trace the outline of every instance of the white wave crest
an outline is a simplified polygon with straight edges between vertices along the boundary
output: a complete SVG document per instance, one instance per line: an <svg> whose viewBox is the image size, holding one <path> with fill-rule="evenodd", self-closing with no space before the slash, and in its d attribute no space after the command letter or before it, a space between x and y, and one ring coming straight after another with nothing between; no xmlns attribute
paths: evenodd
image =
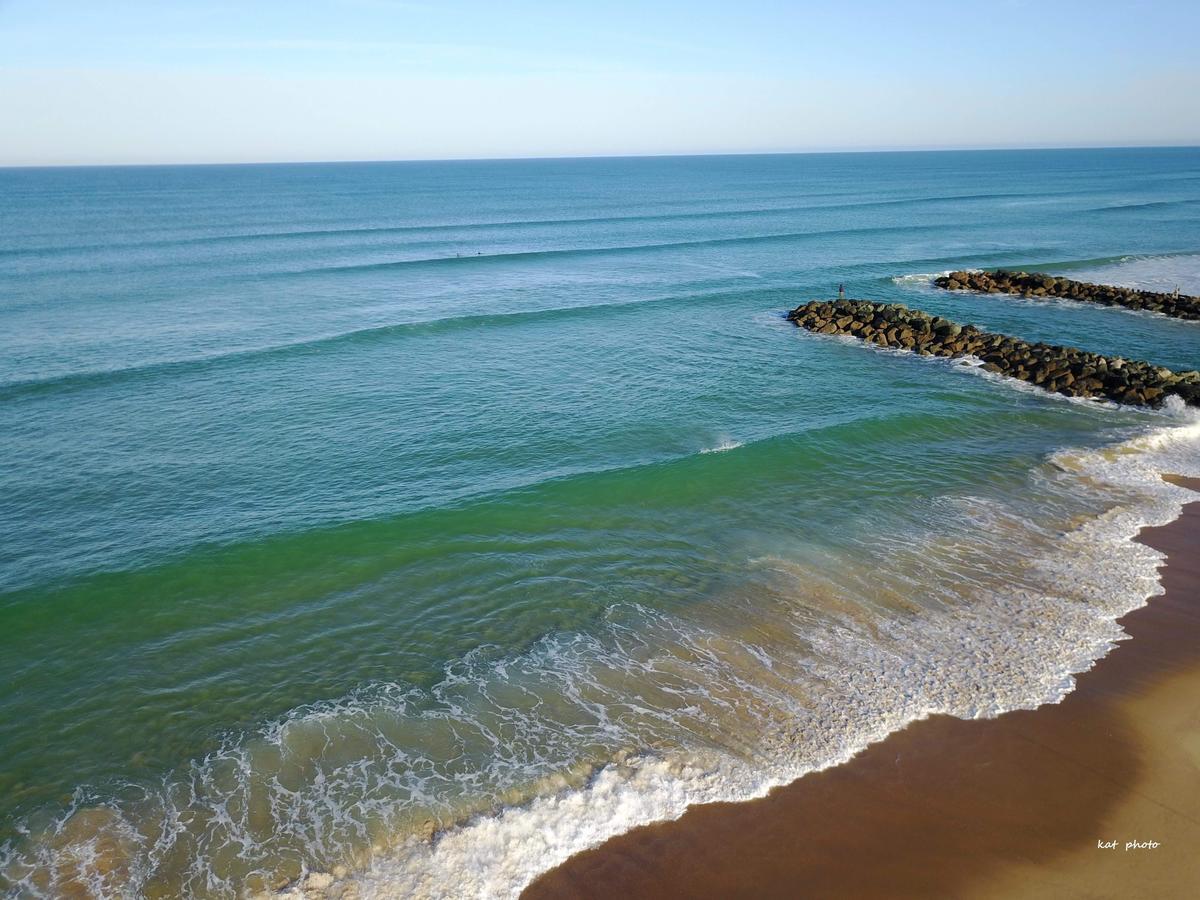
<svg viewBox="0 0 1200 900"><path fill-rule="evenodd" d="M1200 415L1175 407L1170 424L1152 427L1114 448L1056 453L1046 477L1087 478L1129 494L1130 498L1061 537L1030 564L1027 575L1008 589L931 619L887 622L888 641L877 642L840 630L811 636L817 651L838 659L851 643L859 655L854 670L821 668L821 676L837 686L837 725L831 728L810 710L798 711L795 729L768 737L750 761L719 752L676 758L648 755L605 767L584 789L567 791L457 827L432 843L414 842L393 858L377 860L358 881L367 897L514 897L538 875L575 854L639 825L679 817L691 804L750 799L813 771L840 763L910 722L938 712L972 719L1059 701L1074 687L1074 674L1087 669L1125 637L1116 620L1162 591L1156 574L1163 554L1133 540L1142 527L1169 523L1196 494L1162 481L1164 471L1200 477Z"/></svg>
<svg viewBox="0 0 1200 900"><path fill-rule="evenodd" d="M167 877L184 893L232 897L252 885L273 886L283 859L287 896L321 896L337 873L336 888L372 898L514 897L541 872L633 826L678 817L693 803L750 799L813 771L841 763L905 724L935 713L978 718L1060 700L1082 672L1125 636L1116 620L1157 593L1161 554L1132 540L1142 526L1169 522L1193 495L1160 479L1163 472L1200 476L1200 416L1176 403L1121 444L1058 453L1034 475L1040 498L1086 494L1100 511L1064 534L1045 528L1038 513L967 495L941 498L927 534L912 534L874 564L852 570L849 558L809 567L786 554L756 560L765 579L749 597L720 597L685 618L644 609L612 617L605 635L554 634L520 657L492 658L482 651L447 669L444 680L428 691L393 684L296 711L252 740L232 743L124 810L79 799L71 813L9 851L0 866L20 896L57 896L72 888L97 897L136 895Z"/></svg>

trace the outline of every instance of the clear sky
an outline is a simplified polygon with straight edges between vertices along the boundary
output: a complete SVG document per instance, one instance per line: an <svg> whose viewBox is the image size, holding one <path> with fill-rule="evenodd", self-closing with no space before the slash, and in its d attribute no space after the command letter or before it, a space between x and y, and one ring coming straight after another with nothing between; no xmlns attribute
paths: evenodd
<svg viewBox="0 0 1200 900"><path fill-rule="evenodd" d="M1054 0L828 0L821 2L754 0L663 0L587 2L536 0L0 0L0 165L491 157L977 147L1200 144L1200 0L1133 2Z"/></svg>

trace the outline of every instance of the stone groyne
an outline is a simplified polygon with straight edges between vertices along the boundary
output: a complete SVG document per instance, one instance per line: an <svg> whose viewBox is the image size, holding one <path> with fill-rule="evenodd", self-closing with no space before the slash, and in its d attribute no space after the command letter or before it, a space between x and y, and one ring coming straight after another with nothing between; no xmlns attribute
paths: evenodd
<svg viewBox="0 0 1200 900"><path fill-rule="evenodd" d="M971 356L981 359L985 370L1015 378L1070 397L1108 399L1119 403L1158 407L1171 395L1177 395L1187 403L1200 406L1200 372L1177 372L1142 361L1100 355L1071 347L1028 342L1009 336L983 331L972 325L963 325L901 305L857 300L811 301L792 310L786 317L797 325L820 334L851 336L882 347L912 351L921 355L953 358Z"/></svg>
<svg viewBox="0 0 1200 900"><path fill-rule="evenodd" d="M986 293L1002 293L1027 297L1053 297L1155 312L1165 315L1200 322L1200 297L1171 293L1163 293L1082 282L1045 274L998 270L993 272L979 272L957 271L935 278L934 285L949 290L968 290Z"/></svg>

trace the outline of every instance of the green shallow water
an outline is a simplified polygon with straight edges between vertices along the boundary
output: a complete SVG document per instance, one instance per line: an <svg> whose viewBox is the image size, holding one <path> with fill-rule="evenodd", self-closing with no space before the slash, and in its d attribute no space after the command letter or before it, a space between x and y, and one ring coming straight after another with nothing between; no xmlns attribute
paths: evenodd
<svg viewBox="0 0 1200 900"><path fill-rule="evenodd" d="M703 695L704 678L663 674L656 654L695 656L692 634L735 635L755 621L780 660L835 621L868 636L812 658L849 670L885 623L972 606L971 585L1010 578L1054 537L1120 503L1119 494L1054 479L1051 456L1064 448L1098 448L1165 422L1160 414L1083 406L1018 390L947 364L890 355L800 333L780 313L843 282L850 295L897 301L1005 332L1190 368L1200 365L1200 328L1129 312L938 293L918 276L965 266L1004 265L1200 287L1200 154L1183 149L130 169L0 171L0 498L0 622L7 648L0 661L0 812L13 891L37 893L21 862L65 855L45 828L76 809L109 805L140 830L127 883L151 893L235 894L251 872L334 863L412 825L525 801L550 776L651 747L760 756L754 727L719 710L784 702L723 649L720 671L748 679L738 701ZM215 824L241 771L286 787L290 805L264 801L251 829L235 840ZM292 747L294 774L265 759L316 716L322 737ZM160 841L169 808L194 811L172 843ZM786 642L776 634L779 604L805 611Z"/></svg>

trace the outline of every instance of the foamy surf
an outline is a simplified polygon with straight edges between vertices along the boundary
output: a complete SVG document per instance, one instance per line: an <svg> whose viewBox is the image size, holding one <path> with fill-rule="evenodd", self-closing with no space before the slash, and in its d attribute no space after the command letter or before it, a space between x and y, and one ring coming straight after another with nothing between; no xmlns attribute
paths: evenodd
<svg viewBox="0 0 1200 900"><path fill-rule="evenodd" d="M1102 409L1118 412L1127 407L1100 396L1092 397L1072 396L1048 390L1034 383L997 372L986 370L983 359L970 354L957 357L947 357L932 355L922 355L914 351L897 347L880 346L848 334L810 334L813 338L833 341L878 354L917 360L925 364L952 369L955 373L967 374L1020 393L1055 403L1064 403L1092 409ZM1177 396L1168 397L1168 414L1177 415L1185 406ZM1148 408L1138 408L1149 415L1154 413ZM1141 311L1130 311L1141 315Z"/></svg>
<svg viewBox="0 0 1200 900"><path fill-rule="evenodd" d="M640 609L615 618L606 639L554 635L520 658L466 660L429 694L395 685L297 711L250 741L230 745L126 808L96 805L80 794L73 812L8 849L0 863L19 896L56 896L72 885L97 898L137 895L159 884L166 869L186 895L393 898L512 898L541 873L631 827L679 817L692 804L751 799L811 772L837 765L914 720L941 713L972 719L1058 701L1073 688L1073 678L1125 637L1116 620L1158 592L1159 553L1132 540L1141 527L1169 522L1194 494L1160 480L1163 472L1200 476L1200 416L1173 405L1126 441L1094 450L1061 450L1036 472L1034 486L1051 498L1086 494L1101 512L1062 534L1016 509L968 495L942 497L930 507L930 527L868 566L812 565L783 555L755 561L765 579L758 592L716 598L688 620ZM422 746L440 735L458 741L478 763L440 770ZM863 602L846 606L847 591Z"/></svg>
<svg viewBox="0 0 1200 900"><path fill-rule="evenodd" d="M955 270L947 269L938 272L928 273L912 273L894 276L890 278L891 283L901 286L924 285L931 285L935 278L942 276L948 275ZM963 271L981 271L977 269L966 269Z"/></svg>
<svg viewBox="0 0 1200 900"><path fill-rule="evenodd" d="M14 286L1 336L15 427L0 427L6 502L0 503L0 600L7 637L0 701L0 895L128 897L511 895L537 871L611 833L712 798L746 796L828 764L930 710L983 716L1069 691L1071 674L1122 636L1108 616L1154 589L1152 562L1111 542L1147 515L1147 488L1104 479L1111 460L1093 449L1172 422L1158 415L1046 401L926 366L806 340L772 311L808 294L880 292L953 308L976 305L999 329L1194 368L1195 331L1161 322L970 299L886 276L954 265L1037 265L1072 247L1064 271L1131 262L1111 254L1195 245L1196 155L1173 150L874 157L805 156L251 167L211 178L192 168L2 172L18 240L0 256ZM1179 448L1149 446L1131 455L1153 461ZM736 437L744 447L702 455Z"/></svg>
<svg viewBox="0 0 1200 900"><path fill-rule="evenodd" d="M1060 701L1074 687L1074 675L1089 668L1126 636L1116 620L1161 592L1157 572L1163 554L1133 540L1142 528L1171 522L1195 494L1161 480L1164 472L1200 476L1200 417L1181 407L1167 411L1173 420L1118 445L1093 451L1062 451L1053 458L1053 469L1134 494L1131 503L1120 504L1063 536L1054 551L1029 563L1044 585L1061 585L1058 594L1042 594L1015 586L1008 594L988 597L983 609L961 610L934 624L892 625L893 647L916 645L931 652L918 661L885 649L865 653L871 662L852 677L843 671L822 674L842 681L842 731L826 728L812 747L778 733L752 764L723 754L670 758L646 755L604 767L585 789L565 792L459 826L428 843L414 843L395 857L378 860L357 880L366 897L514 897L541 873L615 835L648 823L678 818L691 804L752 799L806 774L846 762L864 748L913 721L938 713L966 718L989 717ZM819 647L837 645L846 635L828 633L813 641ZM937 660L935 648L958 650L958 655Z"/></svg>
<svg viewBox="0 0 1200 900"><path fill-rule="evenodd" d="M727 438L722 440L714 446L705 448L700 451L703 454L708 454L726 452L743 446L742 442L731 439Z"/></svg>
<svg viewBox="0 0 1200 900"><path fill-rule="evenodd" d="M1126 288L1169 293L1176 290L1186 294L1200 294L1200 252L1182 252L1172 254L1128 255L1110 259L1060 263L1006 265L1001 268L1012 270L1040 271L1063 276L1079 281L1107 284ZM1064 297L1026 297L1016 294L1000 294L1005 300L1028 306L1085 310L1096 309L1096 304ZM939 272L906 274L890 277L891 283L907 289L933 288L933 280L957 270L948 269ZM1197 324L1151 310L1135 309L1119 306L1103 307L1124 314L1169 321L1188 327ZM965 267L956 271L979 272L980 268Z"/></svg>
<svg viewBox="0 0 1200 900"><path fill-rule="evenodd" d="M1051 391L1028 381L985 369L983 360L972 355L949 359L937 357L918 357L948 365L957 371L975 376L1018 392L1035 396L1050 402L1061 402L1080 406L1118 411L1123 408L1120 404L1102 397L1090 397L1072 396ZM888 351L913 355L910 351L894 350L890 348L875 348Z"/></svg>
<svg viewBox="0 0 1200 900"><path fill-rule="evenodd" d="M1130 288L1166 292L1178 289L1183 293L1195 294L1200 293L1200 252L1182 252L1169 254L1129 255L1112 262L1093 266L1070 267L1068 276L1077 280L1099 282Z"/></svg>

